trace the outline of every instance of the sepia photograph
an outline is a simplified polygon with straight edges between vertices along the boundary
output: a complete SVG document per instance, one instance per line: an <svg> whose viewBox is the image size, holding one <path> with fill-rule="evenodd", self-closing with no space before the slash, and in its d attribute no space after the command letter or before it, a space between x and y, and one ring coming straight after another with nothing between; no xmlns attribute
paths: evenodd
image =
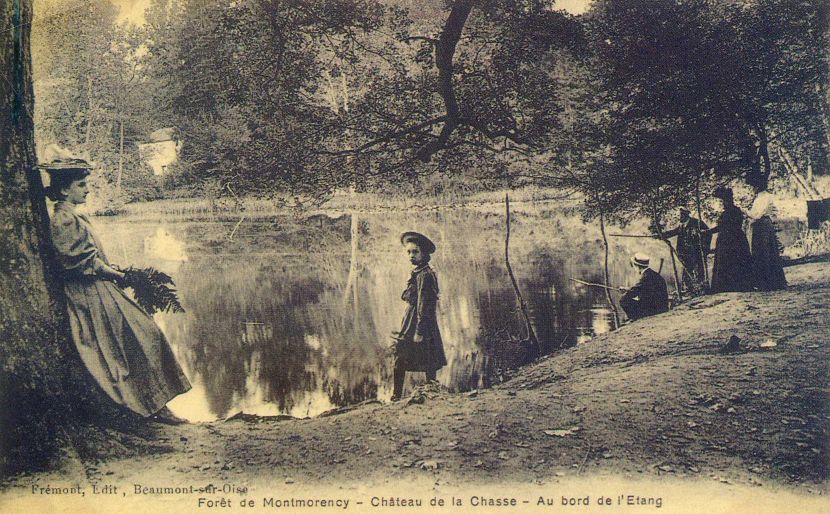
<svg viewBox="0 0 830 514"><path fill-rule="evenodd" d="M0 514L119 512L590 513L830 513L830 4L823 0L1 0L0 16Z"/></svg>

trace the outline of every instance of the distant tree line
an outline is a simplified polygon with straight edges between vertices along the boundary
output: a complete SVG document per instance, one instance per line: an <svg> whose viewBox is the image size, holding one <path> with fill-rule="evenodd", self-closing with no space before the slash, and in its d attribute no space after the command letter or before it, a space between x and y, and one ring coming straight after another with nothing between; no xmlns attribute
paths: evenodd
<svg viewBox="0 0 830 514"><path fill-rule="evenodd" d="M818 0L596 0L584 15L570 15L548 0L314 0L154 0L141 27L117 25L115 9L105 0L45 0L35 49L38 138L79 148L104 165L102 181L119 190L125 181L137 188L148 180L134 146L156 128L174 126L185 143L174 181L178 187L210 186L217 191L260 194L287 192L321 197L341 188L379 190L436 176L482 189L532 183L582 193L588 200L587 209L626 217L647 214L736 178L759 190L766 189L771 176L788 173L829 173L830 113L828 106L828 5Z"/></svg>

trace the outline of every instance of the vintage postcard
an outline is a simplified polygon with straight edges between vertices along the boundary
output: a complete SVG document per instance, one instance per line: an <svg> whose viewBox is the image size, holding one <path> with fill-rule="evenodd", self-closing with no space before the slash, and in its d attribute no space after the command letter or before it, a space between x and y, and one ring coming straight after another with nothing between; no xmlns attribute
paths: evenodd
<svg viewBox="0 0 830 514"><path fill-rule="evenodd" d="M0 20L2 86L0 312L0 512L297 512L734 513L827 512L830 438L830 11L823 1L807 0L6 0Z"/></svg>

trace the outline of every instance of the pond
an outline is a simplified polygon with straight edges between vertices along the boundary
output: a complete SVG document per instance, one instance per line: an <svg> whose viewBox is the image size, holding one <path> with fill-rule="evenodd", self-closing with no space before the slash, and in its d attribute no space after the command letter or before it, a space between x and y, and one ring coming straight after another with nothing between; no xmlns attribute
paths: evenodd
<svg viewBox="0 0 830 514"><path fill-rule="evenodd" d="M406 307L399 297L412 270L397 237L405 230L417 230L430 236L439 248L432 261L441 289L438 316L449 364L438 372L438 380L452 392L483 388L503 380L507 369L523 364L527 355L515 341L527 336L504 262L504 211L496 205L491 207L442 209L425 212L325 212L302 218L288 215L248 217L236 216L162 220L134 217L97 218L93 221L111 262L123 266L152 266L173 276L186 313L160 313L155 315L194 388L169 404L174 413L193 422L218 419L240 412L262 415L313 416L330 409L371 399L388 400L391 395L392 360L388 350ZM544 354L578 344L590 344L591 337L611 330L612 321L603 290L578 284L570 278L602 283L603 246L599 229L549 204L516 204L512 214L510 259ZM610 266L612 284L624 285L636 282L636 273L627 265L630 252L640 250L668 259L664 246L649 239L613 239ZM409 373L407 389L424 380L423 374ZM670 285L671 264L662 269Z"/></svg>

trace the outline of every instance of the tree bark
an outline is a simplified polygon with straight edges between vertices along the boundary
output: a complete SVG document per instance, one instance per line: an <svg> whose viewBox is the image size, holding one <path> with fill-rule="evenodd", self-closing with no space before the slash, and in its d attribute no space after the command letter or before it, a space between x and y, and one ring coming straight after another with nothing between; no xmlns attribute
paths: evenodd
<svg viewBox="0 0 830 514"><path fill-rule="evenodd" d="M66 423L69 402L65 401L68 344L62 288L49 238L48 219L40 173L36 167L31 73L30 30L32 15L31 0L12 0L0 4L0 165L0 222L3 231L0 240L0 364L0 476L47 457L56 449L62 424Z"/></svg>

